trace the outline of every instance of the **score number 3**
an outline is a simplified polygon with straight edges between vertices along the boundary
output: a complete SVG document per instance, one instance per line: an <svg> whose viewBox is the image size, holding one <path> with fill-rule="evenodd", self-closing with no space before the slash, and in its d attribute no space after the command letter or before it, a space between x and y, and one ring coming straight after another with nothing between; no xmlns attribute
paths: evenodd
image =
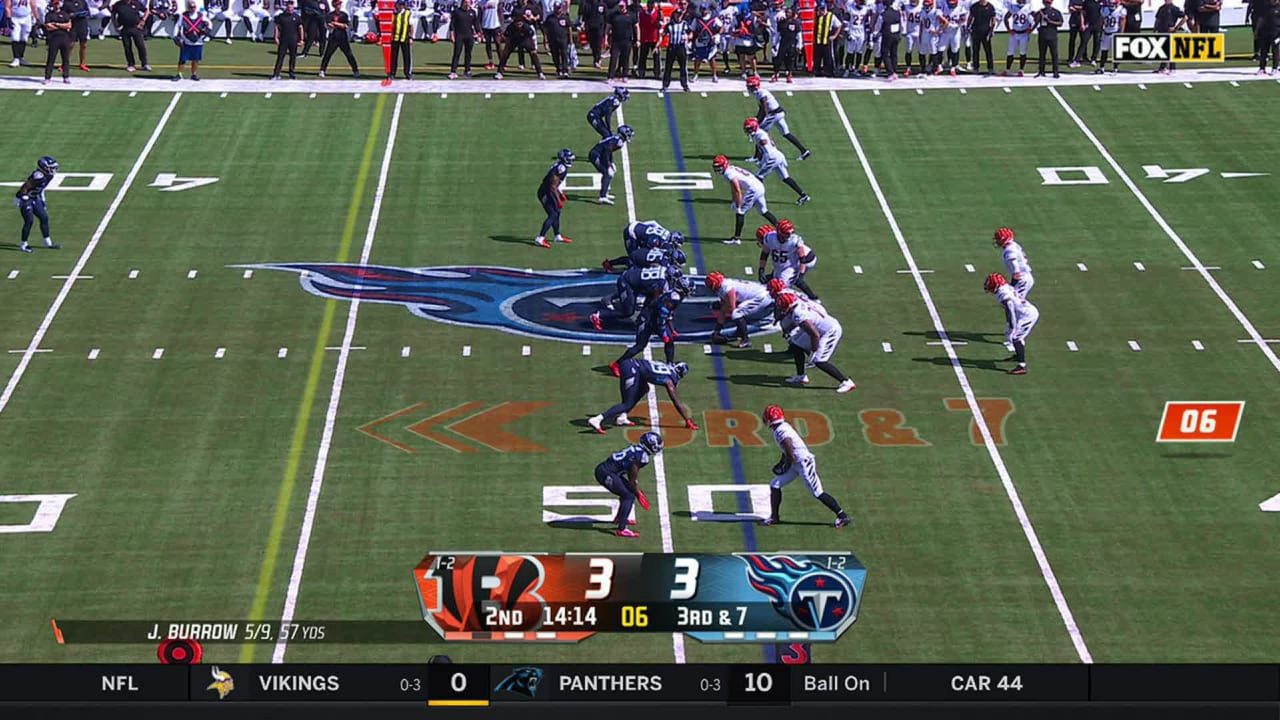
<svg viewBox="0 0 1280 720"><path fill-rule="evenodd" d="M700 565L697 559L688 557L678 557L673 559L675 570L669 600L687 600L693 598L697 591L697 581L700 570ZM612 591L612 582L615 568L613 559L605 557L590 558L589 565L591 572L588 577L589 586L584 595L585 600L603 600L608 598Z"/></svg>

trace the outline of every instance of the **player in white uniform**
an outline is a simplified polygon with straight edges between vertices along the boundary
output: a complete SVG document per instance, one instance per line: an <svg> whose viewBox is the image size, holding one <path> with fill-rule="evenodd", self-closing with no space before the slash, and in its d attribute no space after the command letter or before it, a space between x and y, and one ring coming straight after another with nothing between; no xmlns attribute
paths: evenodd
<svg viewBox="0 0 1280 720"><path fill-rule="evenodd" d="M920 15L923 9L919 0L913 0L909 3L901 6L900 13L903 24L903 30L902 41L905 46L904 76L910 76L914 52L920 44ZM924 52L921 50L921 59L924 60Z"/></svg>
<svg viewBox="0 0 1280 720"><path fill-rule="evenodd" d="M721 333L722 328L731 321L735 323L737 330L737 348L751 348L748 331L748 321L753 318L757 319L767 314L771 308L772 300L766 287L759 283L745 280L727 279L721 272L710 272L704 281L707 288L716 294L719 300L718 305L714 310L716 325L710 339L714 343L727 343L728 341Z"/></svg>
<svg viewBox="0 0 1280 720"><path fill-rule="evenodd" d="M920 58L919 72L923 75L937 74L941 72L942 45L941 35L944 19L943 11L935 7L934 0L924 0L923 6L920 12L919 48Z"/></svg>
<svg viewBox="0 0 1280 720"><path fill-rule="evenodd" d="M943 11L944 26L941 35L942 47L946 52L946 62L950 76L956 76L960 57L960 50L963 39L961 30L967 25L969 14L967 1L957 0L948 0L947 4Z"/></svg>
<svg viewBox="0 0 1280 720"><path fill-rule="evenodd" d="M1023 77L1026 64L1029 39L1036 26L1036 19L1029 3L1025 0L1013 0L1009 6L1004 18L1005 29L1009 32L1009 37L1005 71L1002 75L1010 75L1014 56L1019 55L1019 68L1017 73L1018 77Z"/></svg>
<svg viewBox="0 0 1280 720"><path fill-rule="evenodd" d="M13 67L28 65L24 57L27 44L30 38L36 17L35 0L5 0L4 4L5 14L12 20L11 47L13 58L9 65Z"/></svg>
<svg viewBox="0 0 1280 720"><path fill-rule="evenodd" d="M995 273L988 276L984 285L986 292L994 294L1004 310L1007 323L1006 330L1006 341L1013 346L1014 356L1008 360L1015 360L1017 364L1008 374L1023 375L1027 373L1025 354L1025 342L1039 319L1038 308L1019 295L1013 287L1009 285L1003 275Z"/></svg>
<svg viewBox="0 0 1280 720"><path fill-rule="evenodd" d="M225 32L225 44L232 44L233 27L241 18L235 7L235 0L206 0L206 6L211 34L216 35L216 27L219 20L223 21Z"/></svg>
<svg viewBox="0 0 1280 720"><path fill-rule="evenodd" d="M761 251L757 268L757 277L763 278L766 261L772 260L772 272L769 278L781 281L783 288L796 287L811 299L818 301L818 296L808 285L806 277L818 261L816 255L805 243L800 234L796 233L792 222L784 218L779 221L777 228L765 224L758 228L756 235Z"/></svg>
<svg viewBox="0 0 1280 720"><path fill-rule="evenodd" d="M817 469L816 459L794 427L786 421L784 412L778 405L768 405L763 412L763 419L772 431L775 442L783 454L781 458L773 467L773 479L770 483L771 503L771 516L762 523L768 526L776 525L779 521L779 514L782 497L782 488L797 478L802 478L812 495L836 515L834 527L838 529L849 525L851 521L836 499L824 491Z"/></svg>
<svg viewBox="0 0 1280 720"><path fill-rule="evenodd" d="M1100 63L1095 71L1095 74L1102 74L1113 44L1114 36L1118 33L1124 33L1128 9L1112 0L1102 0L1102 34L1100 43L1101 55ZM1118 73L1118 62L1113 62L1112 74Z"/></svg>
<svg viewBox="0 0 1280 720"><path fill-rule="evenodd" d="M735 44L733 30L738 27L739 10L732 0L722 0L722 6L716 15L716 19L723 31L719 36L717 51L722 55L726 73L729 72L730 62Z"/></svg>
<svg viewBox="0 0 1280 720"><path fill-rule="evenodd" d="M771 223L777 225L778 219L768 210L763 182L749 171L731 164L726 156L720 155L713 159L713 170L724 178L731 188L732 199L731 204L735 217L735 230L733 236L723 242L733 246L741 244L740 237L747 212L754 207Z"/></svg>
<svg viewBox="0 0 1280 720"><path fill-rule="evenodd" d="M756 177L762 181L770 174L776 173L788 187L795 191L798 197L796 205L804 205L812 199L790 175L787 159L774 143L767 131L762 128L755 117L745 119L743 127L745 132L755 148L754 155L750 160L758 165Z"/></svg>
<svg viewBox="0 0 1280 720"><path fill-rule="evenodd" d="M248 29L248 37L252 38L254 42L263 42L266 27L271 15L265 7L265 0L236 0L241 4L243 21ZM355 14L359 15L366 10L357 10Z"/></svg>
<svg viewBox="0 0 1280 720"><path fill-rule="evenodd" d="M809 379L803 371L805 354L809 353L809 362L838 381L837 393L846 393L856 388L856 384L830 361L842 337L842 327L838 320L828 314L822 305L814 301L804 299L792 292L782 292L775 301L779 313L782 317L791 316L788 322L794 326L788 337L792 353L797 365L797 375L784 381L793 385L808 385Z"/></svg>
<svg viewBox="0 0 1280 720"><path fill-rule="evenodd" d="M753 75L746 79L747 90L754 95L758 103L756 118L760 128L766 131L776 127L780 130L781 134L800 151L799 160L804 160L812 154L797 137L791 133L786 118L785 112L781 105L772 92L762 87L760 77Z"/></svg>
<svg viewBox="0 0 1280 720"><path fill-rule="evenodd" d="M860 73L860 65L866 46L866 37L865 16L868 10L865 0L848 0L844 8L845 23L842 32L845 42L845 60L842 76L846 78Z"/></svg>
<svg viewBox="0 0 1280 720"><path fill-rule="evenodd" d="M95 38L100 40L105 38L107 28L111 21L111 2L108 0L89 0L89 17L91 21L95 19L99 21L99 29L94 35Z"/></svg>
<svg viewBox="0 0 1280 720"><path fill-rule="evenodd" d="M1016 242L1013 231L1006 227L1001 227L993 233L993 245L1001 249L1002 261L1014 289L1021 298L1025 299L1035 284L1032 267L1024 250L1020 244Z"/></svg>

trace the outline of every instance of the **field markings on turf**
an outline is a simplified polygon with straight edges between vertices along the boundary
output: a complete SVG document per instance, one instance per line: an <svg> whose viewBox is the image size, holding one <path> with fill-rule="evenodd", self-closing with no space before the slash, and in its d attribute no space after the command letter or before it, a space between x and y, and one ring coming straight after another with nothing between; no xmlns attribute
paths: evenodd
<svg viewBox="0 0 1280 720"><path fill-rule="evenodd" d="M672 530L671 513L664 455L658 452L653 458L655 490L657 494L658 516L663 553L674 553L674 544ZM637 222L637 213L635 205L635 196L628 145L624 144L621 151L624 193L629 222ZM650 386L647 396L648 415L651 430L661 435L660 418L656 388ZM674 661L681 664L686 662L686 651L683 633L672 633L672 645ZM653 360L653 353L647 342L643 351L643 357L647 360ZM623 108L619 107L617 111L619 125L625 124Z"/></svg>
<svg viewBox="0 0 1280 720"><path fill-rule="evenodd" d="M226 352L226 347L219 347L215 350L214 357L216 359L221 359L225 356Z"/></svg>
<svg viewBox="0 0 1280 720"><path fill-rule="evenodd" d="M281 616L281 624L287 624L293 621L319 500L324 481L344 383L360 305L360 297L357 293L350 302L341 348L335 370L318 451ZM359 260L361 266L368 265L376 233L393 155L404 98L404 94L398 94L393 109L365 236ZM344 262L354 236L355 224L363 197L363 182L358 182L343 235L342 262ZM372 153L381 121L386 95L381 95L378 100L361 173L367 179ZM287 635L281 634L274 649L272 663L283 663L289 639ZM322 351L313 354L313 364L324 355ZM318 342L323 343L328 333L326 327Z"/></svg>
<svg viewBox="0 0 1280 720"><path fill-rule="evenodd" d="M15 269L9 272L7 276L8 280L15 280L19 275L19 270Z"/></svg>
<svg viewBox="0 0 1280 720"><path fill-rule="evenodd" d="M1264 264L1259 260L1255 260L1251 261L1252 265L1257 269L1261 270L1265 268Z"/></svg>
<svg viewBox="0 0 1280 720"><path fill-rule="evenodd" d="M94 360L98 358L100 353L100 348L91 348L87 356L87 360Z"/></svg>
<svg viewBox="0 0 1280 720"><path fill-rule="evenodd" d="M1070 340L1066 342L1067 349L1071 352L1078 352L1078 346L1076 342Z"/></svg>
<svg viewBox="0 0 1280 720"><path fill-rule="evenodd" d="M307 443L309 424L325 361L325 350L336 313L337 301L332 300L325 302L323 315L317 334L302 395L299 404L284 473L275 502L275 506L249 616L252 621L260 621L264 616L291 502L292 493L301 465L303 451ZM342 234L336 262L346 263L354 236L360 207L371 168L385 104L385 96L381 96L373 111ZM256 643L248 643L241 646L240 663L254 663ZM335 386L341 375L335 372Z"/></svg>
<svg viewBox="0 0 1280 720"><path fill-rule="evenodd" d="M1260 349L1276 371L1280 373L1280 357L1263 341L1263 337L1209 271L1216 268L1204 265L1164 218L1072 107L1058 91L1052 87L1048 90L1072 120L1157 224L1190 262L1200 275Z"/></svg>
<svg viewBox="0 0 1280 720"><path fill-rule="evenodd" d="M1193 340L1191 344L1193 348L1197 351L1202 351L1205 349L1203 344L1198 340Z"/></svg>
<svg viewBox="0 0 1280 720"><path fill-rule="evenodd" d="M159 120L102 218L38 327L18 364L0 395L0 414L2 414L27 369L36 350L40 345L74 285L102 238L145 162L170 119L183 93L175 93ZM10 277L16 276L16 270Z"/></svg>
<svg viewBox="0 0 1280 720"><path fill-rule="evenodd" d="M401 350L401 356L406 358L410 356L411 350L411 346L403 346Z"/></svg>
<svg viewBox="0 0 1280 720"><path fill-rule="evenodd" d="M1141 352L1141 347L1139 343L1135 340L1129 340L1127 343L1131 351L1137 352Z"/></svg>
<svg viewBox="0 0 1280 720"><path fill-rule="evenodd" d="M964 368L951 342L933 299L861 143L858 138L837 93L831 90L830 96L864 172L900 250L911 270L916 286L945 350L991 461L997 472L1057 609L1080 660L1086 663L1093 663L1092 657L1020 497L972 388Z"/></svg>
<svg viewBox="0 0 1280 720"><path fill-rule="evenodd" d="M1146 268L1144 264L1139 261L1135 261L1133 264L1136 270L1140 272L1145 272Z"/></svg>

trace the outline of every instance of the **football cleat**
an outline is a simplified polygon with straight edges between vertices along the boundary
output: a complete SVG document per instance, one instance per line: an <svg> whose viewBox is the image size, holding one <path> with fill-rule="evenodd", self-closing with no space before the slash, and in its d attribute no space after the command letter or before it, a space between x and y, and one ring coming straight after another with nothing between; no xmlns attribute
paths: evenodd
<svg viewBox="0 0 1280 720"><path fill-rule="evenodd" d="M619 363L615 361L609 364L609 368L614 377L620 377L620 367Z"/></svg>
<svg viewBox="0 0 1280 720"><path fill-rule="evenodd" d="M1008 374L1013 375L1023 375L1027 374L1027 370L1026 366L1018 366L1008 371Z"/></svg>
<svg viewBox="0 0 1280 720"><path fill-rule="evenodd" d="M537 246L544 248L550 248L550 245L544 237L538 236L540 237L535 238L534 243Z"/></svg>
<svg viewBox="0 0 1280 720"><path fill-rule="evenodd" d="M773 526L779 524L779 519L776 517L771 516L771 517L765 519L760 523L765 526Z"/></svg>
<svg viewBox="0 0 1280 720"><path fill-rule="evenodd" d="M602 324L599 312L595 312L590 315L589 318L591 322L594 329L598 331L602 330Z"/></svg>
<svg viewBox="0 0 1280 720"><path fill-rule="evenodd" d="M606 196L600 196L597 200L599 204L611 206L615 204L613 198Z"/></svg>
<svg viewBox="0 0 1280 720"><path fill-rule="evenodd" d="M812 200L809 194L804 194L797 199L796 203L798 206L802 206L806 204Z"/></svg>
<svg viewBox="0 0 1280 720"><path fill-rule="evenodd" d="M629 526L633 526L636 525L636 520L628 518L625 523ZM619 524L619 519L616 514L611 522L615 525Z"/></svg>
<svg viewBox="0 0 1280 720"><path fill-rule="evenodd" d="M724 244L729 245L741 245L741 239L737 237L732 237L721 242Z"/></svg>
<svg viewBox="0 0 1280 720"><path fill-rule="evenodd" d="M811 156L811 150L805 149L800 155L798 159L802 161L806 159Z"/></svg>
<svg viewBox="0 0 1280 720"><path fill-rule="evenodd" d="M555 242L560 243L568 244L574 242L570 238L559 235L555 236Z"/></svg>
<svg viewBox="0 0 1280 720"><path fill-rule="evenodd" d="M615 535L618 537L629 538L639 538L639 533L628 528L616 531Z"/></svg>
<svg viewBox="0 0 1280 720"><path fill-rule="evenodd" d="M622 427L629 427L637 425L624 414L619 416L615 420L615 425Z"/></svg>
<svg viewBox="0 0 1280 720"><path fill-rule="evenodd" d="M836 392L842 394L847 393L857 388L856 385L852 379L846 379L837 387Z"/></svg>
<svg viewBox="0 0 1280 720"><path fill-rule="evenodd" d="M799 386L808 385L810 381L807 375L795 375L785 379L784 382L789 385L797 385Z"/></svg>
<svg viewBox="0 0 1280 720"><path fill-rule="evenodd" d="M601 415L597 415L588 419L588 423L598 434L605 434L605 430L602 428L603 416Z"/></svg>
<svg viewBox="0 0 1280 720"><path fill-rule="evenodd" d="M851 524L851 519L845 514L840 514L837 518L833 525L834 528L839 529L847 526Z"/></svg>
<svg viewBox="0 0 1280 720"><path fill-rule="evenodd" d="M740 349L748 349L752 347L752 344L749 339L741 338L733 345Z"/></svg>

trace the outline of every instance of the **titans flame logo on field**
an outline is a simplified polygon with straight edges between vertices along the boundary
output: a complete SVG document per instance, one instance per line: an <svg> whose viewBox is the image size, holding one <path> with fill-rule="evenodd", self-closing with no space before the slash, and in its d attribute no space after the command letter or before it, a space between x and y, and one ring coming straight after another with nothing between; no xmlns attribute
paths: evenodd
<svg viewBox="0 0 1280 720"><path fill-rule="evenodd" d="M747 566L747 579L753 589L771 598L773 609L800 629L817 632L838 632L856 620L858 596L852 582L842 574L824 569L807 560L781 555L748 554L741 556Z"/></svg>
<svg viewBox="0 0 1280 720"><path fill-rule="evenodd" d="M369 265L312 263L272 263L234 266L241 268L296 272L305 291L326 298L404 305L412 314L438 322L475 327L487 327L527 336L573 342L605 342L630 344L634 339L634 326L626 320L607 323L602 332L592 329L588 316L600 307L600 301L614 293L618 276L591 270L529 270L484 266L448 266L409 268ZM695 296L686 299L681 312L677 313L676 328L682 339L706 339L715 327L709 308L715 297ZM766 321L751 323L753 335L773 329ZM700 283L702 276L691 276Z"/></svg>

